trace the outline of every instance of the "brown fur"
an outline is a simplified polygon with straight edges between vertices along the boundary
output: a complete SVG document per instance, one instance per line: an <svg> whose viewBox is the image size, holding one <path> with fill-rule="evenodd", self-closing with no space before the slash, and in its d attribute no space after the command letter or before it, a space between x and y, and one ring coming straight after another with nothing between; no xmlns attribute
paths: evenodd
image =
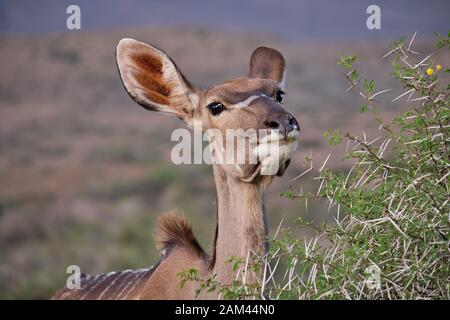
<svg viewBox="0 0 450 320"><path fill-rule="evenodd" d="M277 51L271 48L263 47L259 47L252 53L251 59L249 77L252 78L268 79L272 79L278 82L282 82L283 81L285 66L285 61L282 55Z"/></svg>
<svg viewBox="0 0 450 320"><path fill-rule="evenodd" d="M163 65L159 57L154 55L152 55L147 52L141 52L140 54L136 54L131 57L136 65L140 69L152 75L156 78L161 78L163 74L163 73L162 69Z"/></svg>
<svg viewBox="0 0 450 320"><path fill-rule="evenodd" d="M152 75L150 74L140 73L135 76L139 84L147 91L153 91L166 98L167 102L165 103L171 102L167 99L169 98L171 92L170 88L163 83L161 79L157 79ZM158 104L159 102L154 101Z"/></svg>
<svg viewBox="0 0 450 320"><path fill-rule="evenodd" d="M159 104L170 104L170 100L165 96L157 92L148 90L145 90L144 93L147 98Z"/></svg>
<svg viewBox="0 0 450 320"><path fill-rule="evenodd" d="M196 239L194 235L191 227L188 223L186 218L174 212L171 212L159 217L157 223L155 239L158 250L163 252L170 251L171 248L178 246L189 250L200 257L205 258L206 254Z"/></svg>

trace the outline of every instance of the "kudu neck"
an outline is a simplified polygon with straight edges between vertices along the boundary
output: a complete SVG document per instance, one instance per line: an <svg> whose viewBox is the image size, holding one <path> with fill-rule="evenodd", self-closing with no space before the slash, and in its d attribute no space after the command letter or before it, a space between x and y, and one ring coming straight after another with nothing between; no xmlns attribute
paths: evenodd
<svg viewBox="0 0 450 320"><path fill-rule="evenodd" d="M214 259L213 272L218 275L220 281L229 282L233 280L235 275L232 269L232 264L226 262L232 257L240 258L246 261L247 257L251 260L252 254L265 254L267 250L267 227L263 199L263 193L262 188L259 184L247 183L229 175L218 165L213 166L215 182L217 190L217 198L218 220Z"/></svg>

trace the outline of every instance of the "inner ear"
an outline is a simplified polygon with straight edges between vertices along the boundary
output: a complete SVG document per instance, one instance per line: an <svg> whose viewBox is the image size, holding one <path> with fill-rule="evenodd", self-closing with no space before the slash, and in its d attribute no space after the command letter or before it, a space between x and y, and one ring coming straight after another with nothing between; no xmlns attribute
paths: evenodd
<svg viewBox="0 0 450 320"><path fill-rule="evenodd" d="M120 75L125 88L132 99L140 105L149 110L172 114L174 114L188 122L192 116L195 105L195 92L193 88L180 71L173 61L162 51L150 45L131 39L121 39L117 47L116 54L117 63Z"/></svg>
<svg viewBox="0 0 450 320"><path fill-rule="evenodd" d="M250 68L248 76L249 78L270 79L280 84L281 88L284 86L285 70L285 61L283 55L278 51L274 49L266 47L258 47L251 56L250 63Z"/></svg>

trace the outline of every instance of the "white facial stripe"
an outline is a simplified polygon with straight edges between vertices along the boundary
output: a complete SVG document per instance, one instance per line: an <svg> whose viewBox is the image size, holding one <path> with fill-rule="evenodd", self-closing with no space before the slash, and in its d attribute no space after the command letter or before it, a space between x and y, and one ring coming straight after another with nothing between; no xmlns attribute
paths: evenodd
<svg viewBox="0 0 450 320"><path fill-rule="evenodd" d="M284 89L286 86L286 71L284 71L283 74L283 76L281 81L279 85L280 87Z"/></svg>
<svg viewBox="0 0 450 320"><path fill-rule="evenodd" d="M268 97L264 94L258 94L260 95L255 95L251 96L245 100L233 105L232 107L237 109L240 108L248 107L253 101L260 97Z"/></svg>
<svg viewBox="0 0 450 320"><path fill-rule="evenodd" d="M199 105L199 98L197 94L190 93L188 96L188 97L191 102L194 109L197 109Z"/></svg>

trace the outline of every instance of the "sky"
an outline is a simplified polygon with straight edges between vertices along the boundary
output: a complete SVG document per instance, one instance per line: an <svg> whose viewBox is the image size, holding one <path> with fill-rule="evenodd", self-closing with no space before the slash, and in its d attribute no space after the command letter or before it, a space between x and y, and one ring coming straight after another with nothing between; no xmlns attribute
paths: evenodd
<svg viewBox="0 0 450 320"><path fill-rule="evenodd" d="M71 4L78 4L81 9L82 31L113 29L131 27L160 26L201 26L219 30L245 31L259 33L268 33L292 41L313 40L391 39L404 35L410 35L416 31L422 36L432 35L434 31L446 33L450 30L450 0L384 0L380 1L370 0L318 0L314 1L302 0L229 0L225 1L205 0L199 1L171 0L7 0L0 0L0 34L38 34L66 32L66 7ZM381 30L369 30L366 26L367 15L366 10L370 4L377 4L381 10Z"/></svg>

